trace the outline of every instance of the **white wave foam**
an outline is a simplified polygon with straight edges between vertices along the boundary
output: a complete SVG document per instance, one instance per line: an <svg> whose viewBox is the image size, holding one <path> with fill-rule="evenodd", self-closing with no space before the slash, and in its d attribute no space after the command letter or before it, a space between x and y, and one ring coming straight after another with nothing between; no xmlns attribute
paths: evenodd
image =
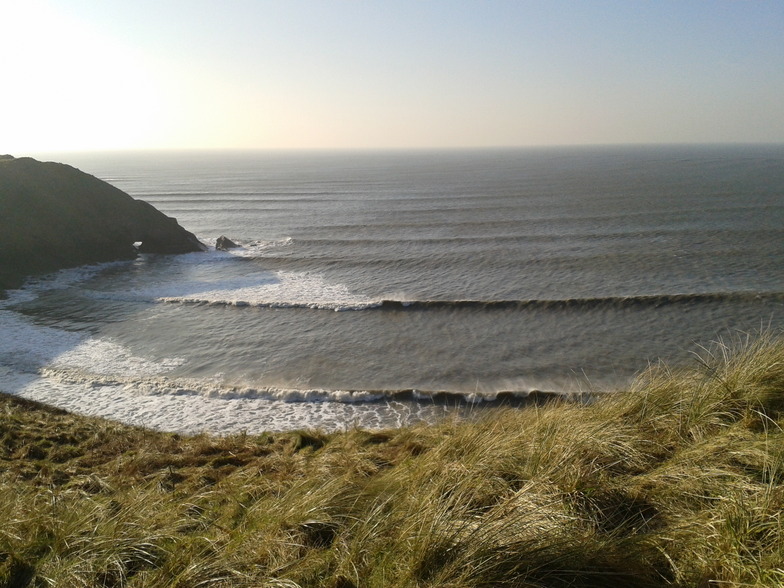
<svg viewBox="0 0 784 588"><path fill-rule="evenodd" d="M362 308L379 305L380 301L351 293L347 287L341 284L331 284L320 274L305 272L281 272L273 274L275 278L258 284L199 291L181 295L159 297L158 301L173 303L200 303L242 306L288 307L320 308L338 310Z"/></svg>
<svg viewBox="0 0 784 588"><path fill-rule="evenodd" d="M187 395L218 399L248 399L295 403L329 402L348 404L363 404L395 400L407 395L413 400L421 402L432 402L436 396L450 397L453 404L460 400L472 404L479 404L497 401L503 392L498 390L438 392L419 390L348 390L296 387L237 385L227 382L220 373L210 378L170 377L164 374L166 369L172 369L179 364L178 360L166 360L162 362L151 362L133 357L123 361L119 369L92 371L77 366L78 361L68 365L56 362L40 371L42 375L62 383L84 385L88 387L115 386L137 395ZM543 390L537 386L509 394L525 398L529 393ZM140 364L143 369L135 372L122 368ZM579 392L575 391L571 395L585 394L585 390ZM144 365L149 366L147 373L143 373ZM555 390L544 393L556 394Z"/></svg>
<svg viewBox="0 0 784 588"><path fill-rule="evenodd" d="M33 372L52 361L58 356L76 347L85 339L85 335L44 326L36 325L22 315L11 311L1 310L0 315L0 331L2 335L0 339L0 363L27 372Z"/></svg>
<svg viewBox="0 0 784 588"><path fill-rule="evenodd" d="M241 247L229 249L226 253L237 257L256 258L261 257L270 251L291 245L293 241L291 237L287 237L283 239L271 241L261 241L257 240L245 244L239 243Z"/></svg>
<svg viewBox="0 0 784 588"><path fill-rule="evenodd" d="M449 414L448 407L422 403L389 401L368 402L381 399L371 393L310 390L258 389L224 386L216 379L193 380L160 376L138 377L91 374L75 368L57 367L43 368L39 374L21 373L0 365L0 388L19 396L53 405L76 413L102 417L154 429L192 434L203 432L226 434L243 432L256 433L314 428L329 431L344 430L356 427L371 429L398 427L421 421L432 422Z"/></svg>
<svg viewBox="0 0 784 588"><path fill-rule="evenodd" d="M7 298L0 301L0 309L11 308L15 305L34 300L44 291L64 289L88 280L102 271L119 264L131 266L140 264L149 266L145 271L145 282L140 285L130 277L116 290L96 289L83 289L79 295L94 299L141 301L189 302L252 306L301 307L341 309L367 306L375 301L351 293L345 286L328 283L321 275L309 273L274 272L256 268L243 275L231 275L231 271L216 270L211 267L239 258L261 258L265 252L292 244L292 238L270 241L254 241L228 251L214 250L215 239L204 240L212 246L207 253L199 252L168 257L164 265L156 266L155 256L143 255L137 260L106 263L67 269L43 276L30 279L21 289L7 291Z"/></svg>
<svg viewBox="0 0 784 588"><path fill-rule="evenodd" d="M193 434L205 431L222 434L242 432L254 433L314 428L331 431L360 427L370 429L398 427L422 421L433 422L451 414L463 414L481 408L481 404L461 408L454 403L440 403L397 400L394 393L311 389L260 388L228 385L219 377L201 379L173 378L162 375L139 377L131 375L88 373L77 367L52 367L41 369L40 374L19 374L0 368L0 378L17 383L15 394L83 414L98 416L155 429ZM427 394L413 394L424 400L428 399Z"/></svg>
<svg viewBox="0 0 784 588"><path fill-rule="evenodd" d="M8 308L21 303L31 301L37 299L37 293L31 289L27 290L22 288L23 289L9 290L5 291L6 299L0 299L0 309Z"/></svg>
<svg viewBox="0 0 784 588"><path fill-rule="evenodd" d="M265 252L287 246L293 243L293 239L290 237L274 240L262 240L244 241L229 237L238 247L225 250L216 250L217 238L213 237L198 237L201 242L208 246L210 252L239 257L261 257Z"/></svg>
<svg viewBox="0 0 784 588"><path fill-rule="evenodd" d="M115 266L133 263L129 261L115 261L63 269L46 275L29 277L21 288L6 291L7 298L0 301L0 309L13 307L18 304L35 300L42 292L54 290L61 290L91 279L104 270Z"/></svg>
<svg viewBox="0 0 784 588"><path fill-rule="evenodd" d="M177 358L167 358L152 360L135 355L128 349L114 342L98 338L90 338L87 334L33 324L31 320L15 312L0 309L0 331L3 335L0 339L0 366L6 368L5 376L10 377L11 372L33 374L49 367L79 370L85 373L107 376L150 376L166 373L183 364L184 360ZM0 388L10 389L14 387L2 376L0 380Z"/></svg>
<svg viewBox="0 0 784 588"><path fill-rule="evenodd" d="M104 369L93 371L78 365L80 361L72 361L67 364L58 361L39 371L42 375L61 383L86 385L87 387L116 386L138 395L189 395L220 399L251 399L277 401L288 403L335 402L351 404L372 402L385 399L384 393L372 391L327 390L321 389L238 386L225 383L220 375L209 378L171 378L163 375L165 368L173 369L178 364L178 360L167 360L170 362L151 362L134 357L120 361L119 369ZM147 373L125 369L140 364L143 370L147 366Z"/></svg>
<svg viewBox="0 0 784 588"><path fill-rule="evenodd" d="M185 359L175 358L167 358L152 360L135 355L126 348L114 342L101 339L88 339L75 347L58 355L51 363L53 367L78 369L90 373L120 377L143 377L166 373L185 363Z"/></svg>
<svg viewBox="0 0 784 588"><path fill-rule="evenodd" d="M287 431L301 429L319 429L327 431L347 430L356 427L379 429L402 426L421 421L433 422L450 414L445 406L393 402L369 404L330 402L304 402L294 403L265 398L200 396L197 400L186 393L149 395L129 392L113 384L86 386L82 382L73 383L46 377L28 378L16 394L30 399L54 405L76 413L102 417L153 429L191 434L206 432L225 434L244 432L252 434L268 431Z"/></svg>

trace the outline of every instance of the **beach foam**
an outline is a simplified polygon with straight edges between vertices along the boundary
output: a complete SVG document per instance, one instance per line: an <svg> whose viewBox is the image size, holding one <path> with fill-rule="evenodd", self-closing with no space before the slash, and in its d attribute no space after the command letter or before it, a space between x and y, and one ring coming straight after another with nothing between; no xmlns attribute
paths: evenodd
<svg viewBox="0 0 784 588"><path fill-rule="evenodd" d="M74 348L64 352L54 358L50 365L56 368L74 369L101 375L137 378L165 373L185 363L185 359L175 358L166 358L153 361L133 354L126 348L111 341L100 339L89 339L80 343Z"/></svg>
<svg viewBox="0 0 784 588"><path fill-rule="evenodd" d="M155 390L146 387L143 382L120 378L92 378L61 370L44 370L41 376L15 374L19 389L14 393L26 398L54 405L77 413L106 418L153 429L193 434L206 431L221 434L244 432L253 433L315 428L327 431L345 430L356 426L371 429L403 426L424 420L429 423L450 413L448 406L413 402L385 401L375 403L323 401L315 396L324 396L316 390L313 396L306 394L301 397L302 402L292 402L290 398L276 399L273 392L262 395L248 395L216 391L212 396L195 392L206 385L202 381L190 387L183 381L170 381L168 393L161 393L161 381L150 383ZM1 372L4 380L11 381Z"/></svg>
<svg viewBox="0 0 784 588"><path fill-rule="evenodd" d="M0 363L20 371L34 373L40 368L55 360L60 355L80 345L85 340L86 335L34 324L22 315L6 310L0 310L0 331L3 335L0 339Z"/></svg>
<svg viewBox="0 0 784 588"><path fill-rule="evenodd" d="M269 241L259 240L252 241L244 244L238 242L240 247L230 249L225 252L228 254L236 257L259 258L277 249L289 246L294 242L290 236L283 239ZM217 240L213 239L208 242L213 248Z"/></svg>
<svg viewBox="0 0 784 588"><path fill-rule="evenodd" d="M6 299L0 299L0 309L11 308L15 305L35 300L41 292L65 289L91 278L109 268L132 263L127 261L115 261L64 269L48 274L28 278L22 288L5 291Z"/></svg>
<svg viewBox="0 0 784 588"><path fill-rule="evenodd" d="M290 272L281 271L221 282L221 288L161 296L157 297L157 301L171 303L200 303L220 305L272 307L287 308L296 307L340 310L362 308L381 304L380 302L351 292L344 285L329 283L321 274L306 272ZM193 288L193 283L182 289Z"/></svg>

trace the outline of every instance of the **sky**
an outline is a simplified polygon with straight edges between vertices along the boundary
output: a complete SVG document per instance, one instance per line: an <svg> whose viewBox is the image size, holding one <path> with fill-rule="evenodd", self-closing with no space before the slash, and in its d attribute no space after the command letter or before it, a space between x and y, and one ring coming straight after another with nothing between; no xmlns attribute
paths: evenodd
<svg viewBox="0 0 784 588"><path fill-rule="evenodd" d="M0 153L132 149L338 149L433 148L648 143L784 142L784 2L780 0L539 0L354 0L0 0Z"/></svg>

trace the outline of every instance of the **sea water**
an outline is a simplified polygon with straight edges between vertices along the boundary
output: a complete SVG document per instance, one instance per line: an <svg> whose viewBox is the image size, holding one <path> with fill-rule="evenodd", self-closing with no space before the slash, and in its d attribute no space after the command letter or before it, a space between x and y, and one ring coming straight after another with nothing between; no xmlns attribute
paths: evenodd
<svg viewBox="0 0 784 588"><path fill-rule="evenodd" d="M392 427L521 402L533 391L573 395L618 391L652 361L687 366L700 346L765 330L779 331L784 324L784 146L654 146L420 151L71 153L37 156L70 164L156 206L211 246L208 252L175 256L143 255L136 260L76 268L32 280L0 302L0 390L81 412L170 431L252 432L304 428ZM213 246L223 234L241 247L219 252Z"/></svg>

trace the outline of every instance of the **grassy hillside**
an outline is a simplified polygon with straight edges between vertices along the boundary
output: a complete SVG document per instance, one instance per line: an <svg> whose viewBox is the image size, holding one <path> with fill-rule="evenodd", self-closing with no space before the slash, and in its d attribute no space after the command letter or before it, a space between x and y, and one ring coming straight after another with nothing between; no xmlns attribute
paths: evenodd
<svg viewBox="0 0 784 588"><path fill-rule="evenodd" d="M178 437L76 416L9 397L0 399L0 586L247 586L410 587L516 586L520 587L771 586L784 584L784 545L781 514L784 507L784 341L763 339L732 350L719 346L703 355L692 370L674 373L665 366L651 367L630 389L587 406L559 404L504 411L475 423L448 423L379 432L352 431L328 435L315 432L224 437Z"/></svg>

